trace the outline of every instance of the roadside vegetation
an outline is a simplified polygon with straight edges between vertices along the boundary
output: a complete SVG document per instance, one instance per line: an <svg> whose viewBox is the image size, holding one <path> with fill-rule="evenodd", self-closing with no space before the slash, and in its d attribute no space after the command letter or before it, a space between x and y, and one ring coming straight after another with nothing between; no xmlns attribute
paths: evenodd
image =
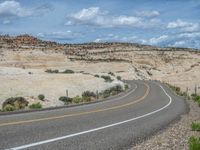
<svg viewBox="0 0 200 150"><path fill-rule="evenodd" d="M193 131L200 131L200 122L192 122L191 127Z"/></svg>
<svg viewBox="0 0 200 150"><path fill-rule="evenodd" d="M177 95L185 97L186 99L195 101L198 105L200 108L200 95L194 94L189 95L185 92L183 92L181 91L180 87L173 86L169 84L167 84ZM189 150L200 150L200 137L192 137L194 136L190 137L190 138L188 142L188 146ZM192 122L191 127L192 131L199 132L200 132L200 122Z"/></svg>
<svg viewBox="0 0 200 150"><path fill-rule="evenodd" d="M91 91L84 91L81 96L78 95L72 98L64 96L62 96L58 99L63 102L64 102L65 105L74 104L86 103L97 100L110 97L111 96L117 95L118 94L129 88L127 84L123 87L121 85L117 85L107 89L99 93L97 92L95 93Z"/></svg>
<svg viewBox="0 0 200 150"><path fill-rule="evenodd" d="M3 103L2 107L3 111L12 111L16 110L25 109L27 107L29 103L25 98L21 97L13 97L6 99Z"/></svg>
<svg viewBox="0 0 200 150"><path fill-rule="evenodd" d="M200 137L192 137L190 138L188 144L189 142L189 150L200 150Z"/></svg>
<svg viewBox="0 0 200 150"><path fill-rule="evenodd" d="M192 100L193 100L198 103L199 108L200 106L200 95L194 94L191 95Z"/></svg>
<svg viewBox="0 0 200 150"><path fill-rule="evenodd" d="M39 94L38 97L39 100L44 101L45 97L43 94Z"/></svg>
<svg viewBox="0 0 200 150"><path fill-rule="evenodd" d="M44 72L51 73L57 73L55 74L60 73L67 74L71 74L75 73L73 70L67 69L61 72L57 69L53 70L54 69L48 69Z"/></svg>
<svg viewBox="0 0 200 150"><path fill-rule="evenodd" d="M110 76L101 75L103 76L100 77L102 78L106 81L104 82L112 82L113 81Z"/></svg>
<svg viewBox="0 0 200 150"><path fill-rule="evenodd" d="M42 107L42 105L39 101L38 103L34 103L29 106L30 109L41 109Z"/></svg>

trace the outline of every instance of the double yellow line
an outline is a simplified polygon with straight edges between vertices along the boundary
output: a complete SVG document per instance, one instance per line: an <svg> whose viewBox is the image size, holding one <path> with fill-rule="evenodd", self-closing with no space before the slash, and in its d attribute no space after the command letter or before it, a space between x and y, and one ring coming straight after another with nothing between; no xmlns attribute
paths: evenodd
<svg viewBox="0 0 200 150"><path fill-rule="evenodd" d="M101 112L108 111L121 108L129 106L139 102L145 98L146 98L149 93L150 89L149 85L145 83L144 84L147 88L144 95L138 99L132 102L127 103L125 104L112 107L100 109L84 112L77 113L71 114L62 115L51 117L40 118L38 119L27 120L14 122L0 123L0 127L12 125L16 125L30 123L42 121L46 121L51 120L60 119L68 117L71 117L85 115L95 113Z"/></svg>

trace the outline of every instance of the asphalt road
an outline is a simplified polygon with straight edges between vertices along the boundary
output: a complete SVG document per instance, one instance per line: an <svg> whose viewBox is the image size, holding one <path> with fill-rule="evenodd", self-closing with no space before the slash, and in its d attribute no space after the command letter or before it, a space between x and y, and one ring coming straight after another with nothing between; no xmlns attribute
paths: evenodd
<svg viewBox="0 0 200 150"><path fill-rule="evenodd" d="M186 106L184 100L174 94L164 85L160 83L151 81L128 81L131 87L126 93L121 94L121 95L110 100L92 104L69 108L65 108L47 111L35 112L0 116L0 149L11 149L16 150L20 149L41 150L88 150L127 149L139 140L143 139L152 134L153 134L167 125L186 111Z"/></svg>

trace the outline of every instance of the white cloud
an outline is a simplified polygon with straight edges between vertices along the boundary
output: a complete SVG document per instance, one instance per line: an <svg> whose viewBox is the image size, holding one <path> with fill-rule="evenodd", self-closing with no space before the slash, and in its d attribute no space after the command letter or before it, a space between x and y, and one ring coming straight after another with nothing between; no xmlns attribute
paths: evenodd
<svg viewBox="0 0 200 150"><path fill-rule="evenodd" d="M28 8L22 7L19 1L16 1L12 0L10 1L5 1L1 3L0 4L0 19L3 18L5 20L10 20L16 18L24 17L35 16L40 16L44 14L53 10L53 6L49 4L44 4L38 7L34 8Z"/></svg>
<svg viewBox="0 0 200 150"><path fill-rule="evenodd" d="M96 17L100 15L101 15L105 14L101 12L99 8L100 7L91 7L87 9L82 9L82 10L76 13L72 14L71 13L71 17L73 17L75 19L80 20L84 20L82 21L87 20L94 19Z"/></svg>
<svg viewBox="0 0 200 150"><path fill-rule="evenodd" d="M200 30L199 29L199 24L197 23L186 22L179 19L173 22L169 22L167 26L167 28L171 29L175 29L180 28L182 31L187 32L192 32Z"/></svg>
<svg viewBox="0 0 200 150"><path fill-rule="evenodd" d="M151 10L153 11L140 11L136 13L138 16L145 17L156 17L160 15L160 12L155 10Z"/></svg>
<svg viewBox="0 0 200 150"><path fill-rule="evenodd" d="M147 44L156 45L169 39L169 36L167 35L161 35L163 36L155 37L151 38L147 40L143 40L143 42L142 40L143 44Z"/></svg>
<svg viewBox="0 0 200 150"><path fill-rule="evenodd" d="M180 38L195 38L200 37L200 32L194 32L192 33L182 33L177 36Z"/></svg>
<svg viewBox="0 0 200 150"><path fill-rule="evenodd" d="M4 19L3 24L10 24L12 22L9 20L5 20Z"/></svg>
<svg viewBox="0 0 200 150"><path fill-rule="evenodd" d="M185 44L185 41L177 41L172 45L170 46L178 47L185 46L186 42Z"/></svg>
<svg viewBox="0 0 200 150"><path fill-rule="evenodd" d="M5 1L1 3L0 4L0 16L3 17L14 17L12 16L21 17L29 16L33 13L32 12L26 9L22 8L19 2L15 1Z"/></svg>
<svg viewBox="0 0 200 150"><path fill-rule="evenodd" d="M67 22L64 24L67 25L80 25L78 24L87 25L94 25L104 27L127 27L125 26L134 27L144 27L142 28L151 27L155 27L159 22L159 20L154 19L150 19L133 16L124 15L120 15L116 16L110 15L108 11L101 10L99 7L88 7L90 8L85 8L79 11L74 13L67 16ZM152 16L157 14L158 16L158 12L154 11L153 11L151 15Z"/></svg>
<svg viewBox="0 0 200 150"><path fill-rule="evenodd" d="M78 37L82 37L82 34L80 33L70 31L72 30L69 30L65 31L57 31L49 33L39 33L38 32L37 37L42 38L54 39L61 40L71 40Z"/></svg>

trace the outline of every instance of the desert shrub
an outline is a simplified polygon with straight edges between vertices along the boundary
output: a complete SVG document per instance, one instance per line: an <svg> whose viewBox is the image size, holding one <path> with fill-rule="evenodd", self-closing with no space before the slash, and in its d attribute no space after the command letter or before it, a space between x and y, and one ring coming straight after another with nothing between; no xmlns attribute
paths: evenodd
<svg viewBox="0 0 200 150"><path fill-rule="evenodd" d="M198 101L200 101L200 96L198 95L194 97L193 96L193 100L197 102Z"/></svg>
<svg viewBox="0 0 200 150"><path fill-rule="evenodd" d="M193 131L200 131L200 123L198 123L192 122L191 127Z"/></svg>
<svg viewBox="0 0 200 150"><path fill-rule="evenodd" d="M108 89L106 90L105 90L102 92L103 98L106 98L110 96L111 94L110 90Z"/></svg>
<svg viewBox="0 0 200 150"><path fill-rule="evenodd" d="M103 91L100 95L104 96L102 97L105 98L106 98L112 95L115 95L123 91L123 89L121 85L118 85L114 86L110 88Z"/></svg>
<svg viewBox="0 0 200 150"><path fill-rule="evenodd" d="M55 69L57 70L48 69L44 72L51 73L59 73L59 70Z"/></svg>
<svg viewBox="0 0 200 150"><path fill-rule="evenodd" d="M27 105L28 107L28 103L29 103L25 98L21 97L12 97L10 98L9 98L4 101L2 106L4 110L4 108L7 104L8 106L8 104L13 106L15 110L20 109L24 109Z"/></svg>
<svg viewBox="0 0 200 150"><path fill-rule="evenodd" d="M82 93L82 97L94 97L95 99L96 95L94 92L89 91L86 91Z"/></svg>
<svg viewBox="0 0 200 150"><path fill-rule="evenodd" d="M109 72L108 74L112 75L110 76L115 76L113 72Z"/></svg>
<svg viewBox="0 0 200 150"><path fill-rule="evenodd" d="M101 75L103 76L100 77L102 78L106 81L104 82L112 82L113 81L110 76Z"/></svg>
<svg viewBox="0 0 200 150"><path fill-rule="evenodd" d="M45 97L43 94L39 94L38 97L38 99L44 101Z"/></svg>
<svg viewBox="0 0 200 150"><path fill-rule="evenodd" d="M75 72L73 70L67 69L61 73L69 74L73 74Z"/></svg>
<svg viewBox="0 0 200 150"><path fill-rule="evenodd" d="M200 150L200 137L194 138L196 137L190 137L188 144L189 142L189 150Z"/></svg>
<svg viewBox="0 0 200 150"><path fill-rule="evenodd" d="M58 99L61 101L65 103L65 104L72 103L72 98L66 96L62 96Z"/></svg>
<svg viewBox="0 0 200 150"><path fill-rule="evenodd" d="M79 96L77 96L73 98L72 101L74 103L82 103L83 101L81 97Z"/></svg>
<svg viewBox="0 0 200 150"><path fill-rule="evenodd" d="M91 97L88 97L84 96L83 98L82 96L82 101L85 102L90 102L92 100Z"/></svg>
<svg viewBox="0 0 200 150"><path fill-rule="evenodd" d="M124 87L126 91L129 87L126 83L124 86Z"/></svg>
<svg viewBox="0 0 200 150"><path fill-rule="evenodd" d="M38 109L42 108L42 105L39 101L38 103L34 103L28 107L31 109Z"/></svg>
<svg viewBox="0 0 200 150"><path fill-rule="evenodd" d="M96 75L93 76L99 78L100 77L97 73Z"/></svg>
<svg viewBox="0 0 200 150"><path fill-rule="evenodd" d="M14 111L15 109L16 108L12 105L8 104L4 106L3 111Z"/></svg>
<svg viewBox="0 0 200 150"><path fill-rule="evenodd" d="M117 80L121 80L121 76L117 76Z"/></svg>

